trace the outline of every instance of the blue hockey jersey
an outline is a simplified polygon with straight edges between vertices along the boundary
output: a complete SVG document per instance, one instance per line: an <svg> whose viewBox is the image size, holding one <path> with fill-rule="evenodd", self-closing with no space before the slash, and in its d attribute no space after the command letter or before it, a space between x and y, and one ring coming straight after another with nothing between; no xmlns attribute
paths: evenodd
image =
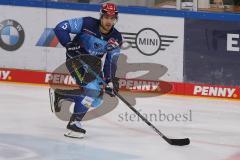
<svg viewBox="0 0 240 160"><path fill-rule="evenodd" d="M116 76L115 75L117 67L117 61L120 54L120 49L122 42L122 37L120 33L113 27L110 33L105 35L101 33L99 29L100 21L100 20L90 17L81 17L83 18L79 18L67 20L64 21L59 23L54 29L54 31L60 43L64 46L69 42L71 41L70 33L75 35L73 39L73 41L81 45L80 52L83 54L88 54L102 58L107 53L106 58L104 64L103 72L106 79L111 79ZM120 46L111 50L107 49L109 40L114 40L118 42L119 45ZM72 53L67 53L67 55L68 59L70 57L79 56L75 54L73 55L68 55L69 54L74 54Z"/></svg>

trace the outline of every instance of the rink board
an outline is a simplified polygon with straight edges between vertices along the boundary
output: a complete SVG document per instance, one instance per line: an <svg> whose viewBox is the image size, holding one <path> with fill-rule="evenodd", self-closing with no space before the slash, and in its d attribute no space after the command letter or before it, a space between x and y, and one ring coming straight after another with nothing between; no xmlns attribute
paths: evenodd
<svg viewBox="0 0 240 160"><path fill-rule="evenodd" d="M165 94L184 95L188 96L211 97L233 99L240 100L240 87L229 86L213 85L203 84L183 83L175 82L155 81L151 80L131 79L120 79L120 90L131 92L146 93L158 94L161 95ZM13 69L0 68L0 81L5 82L18 82L36 84L45 85L74 86L75 84L68 76L49 72ZM168 87L170 84L170 88ZM160 90L163 89L164 91Z"/></svg>
<svg viewBox="0 0 240 160"><path fill-rule="evenodd" d="M211 84L212 85L218 84L230 86L238 86L240 79L240 70L236 69L240 66L240 22L233 22L206 20L185 19L185 35L184 42L185 46L184 51L184 82L199 83Z"/></svg>

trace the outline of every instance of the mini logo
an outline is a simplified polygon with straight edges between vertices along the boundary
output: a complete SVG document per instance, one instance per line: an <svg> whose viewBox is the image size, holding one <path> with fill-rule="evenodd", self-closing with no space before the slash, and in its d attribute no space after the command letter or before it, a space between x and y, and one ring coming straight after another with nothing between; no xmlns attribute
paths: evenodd
<svg viewBox="0 0 240 160"><path fill-rule="evenodd" d="M5 20L0 23L0 44L1 48L2 48L8 51L14 51L21 47L24 41L25 35L23 28L19 23L13 20L9 19L7 20Z"/></svg>
<svg viewBox="0 0 240 160"><path fill-rule="evenodd" d="M122 32L123 37L128 44L133 48L135 48L141 53L144 55L149 56L155 55L158 51L162 50L161 51L167 50L165 49L170 46L170 44L174 42L174 40L178 38L177 36L161 35L155 30L151 28L143 28L137 33L132 33Z"/></svg>

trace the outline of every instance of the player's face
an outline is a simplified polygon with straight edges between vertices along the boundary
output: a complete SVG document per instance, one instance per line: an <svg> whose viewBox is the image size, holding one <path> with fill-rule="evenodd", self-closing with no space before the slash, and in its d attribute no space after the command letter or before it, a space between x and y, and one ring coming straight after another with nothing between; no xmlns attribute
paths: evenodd
<svg viewBox="0 0 240 160"><path fill-rule="evenodd" d="M116 22L116 17L114 16L103 15L103 17L101 19L101 26L104 32L109 32L113 26Z"/></svg>

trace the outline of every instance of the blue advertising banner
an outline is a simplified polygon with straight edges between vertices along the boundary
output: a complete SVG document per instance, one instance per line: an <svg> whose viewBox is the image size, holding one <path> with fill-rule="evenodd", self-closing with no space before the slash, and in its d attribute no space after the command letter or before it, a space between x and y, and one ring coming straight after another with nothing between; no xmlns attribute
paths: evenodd
<svg viewBox="0 0 240 160"><path fill-rule="evenodd" d="M185 19L185 28L184 51L184 82L202 83L207 84L217 85L238 86L240 83L240 23L238 22L203 20Z"/></svg>

